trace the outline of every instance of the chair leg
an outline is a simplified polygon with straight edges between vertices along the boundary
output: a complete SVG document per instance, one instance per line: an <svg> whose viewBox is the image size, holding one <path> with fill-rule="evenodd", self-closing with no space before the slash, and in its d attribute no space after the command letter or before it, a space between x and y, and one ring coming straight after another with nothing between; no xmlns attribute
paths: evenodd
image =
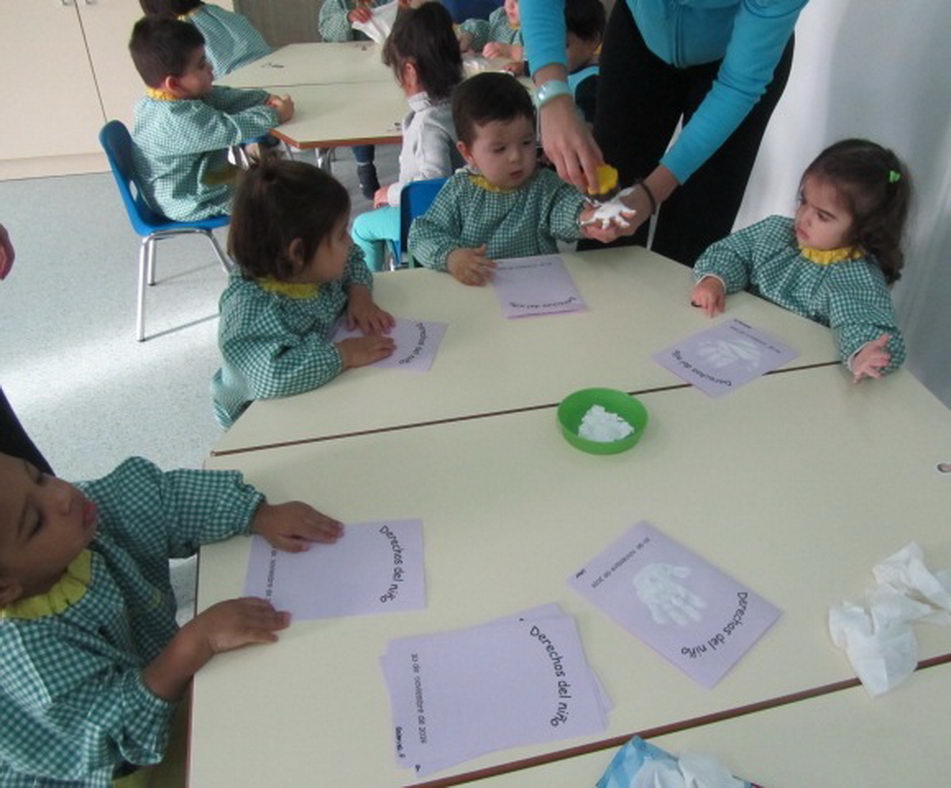
<svg viewBox="0 0 951 788"><path fill-rule="evenodd" d="M211 230L203 230L203 234L207 237L213 248L220 264L226 274L230 274L234 270L235 266L233 262L223 251Z"/></svg>
<svg viewBox="0 0 951 788"><path fill-rule="evenodd" d="M317 166L329 174L332 174L333 148L327 148L323 149L317 149L316 153L317 157Z"/></svg>
<svg viewBox="0 0 951 788"><path fill-rule="evenodd" d="M149 268L149 259L154 253L152 246L155 240L147 236L140 245L137 302L136 335L137 341L142 342L145 338L145 294Z"/></svg>
<svg viewBox="0 0 951 788"><path fill-rule="evenodd" d="M147 284L152 287L156 282L155 273L155 265L156 239L151 237L150 237L145 245L146 249L147 277Z"/></svg>

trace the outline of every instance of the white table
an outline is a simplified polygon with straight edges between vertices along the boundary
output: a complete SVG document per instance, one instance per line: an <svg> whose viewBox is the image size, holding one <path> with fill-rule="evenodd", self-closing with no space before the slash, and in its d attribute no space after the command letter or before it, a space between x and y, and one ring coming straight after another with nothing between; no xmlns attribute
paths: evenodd
<svg viewBox="0 0 951 788"><path fill-rule="evenodd" d="M269 55L242 67L216 81L220 85L239 88L258 88L268 86L291 86L320 84L382 82L394 84L393 71L382 63L380 46L365 41L361 42L323 43L300 43L283 46Z"/></svg>
<svg viewBox="0 0 951 788"><path fill-rule="evenodd" d="M951 695L951 666L941 665L916 672L906 683L883 697L871 699L861 686L650 739L651 743L675 755L685 752L712 754L738 776L772 788L846 788L895 788L899 786L938 786L947 784L948 699ZM479 781L478 788L548 788L566 786L593 787L613 759L617 747Z"/></svg>
<svg viewBox="0 0 951 788"><path fill-rule="evenodd" d="M378 661L391 638L467 626L552 600L576 616L588 657L616 705L603 739L665 725L688 727L702 717L851 679L848 661L830 642L825 623L829 605L863 594L874 564L914 538L934 568L951 567L951 541L947 526L949 479L933 469L951 444L951 414L906 372L859 386L837 365L768 376L716 401L689 387L643 395L652 420L641 442L630 452L609 457L587 456L566 445L556 428L553 408L213 458L208 467L240 469L275 502L299 498L349 522L418 516L423 520L429 609L422 612L295 623L275 647L242 650L216 658L195 677L190 778L195 786L306 785L319 773L328 785L399 785L413 780L394 766L388 700ZM630 525L644 518L782 608L784 615L713 690L705 690L567 588L565 579ZM250 541L237 539L202 549L199 576L198 609L240 594ZM445 773L460 774L591 742L578 738L554 745L518 748L488 755ZM951 630L918 627L922 659L951 653ZM234 747L236 742L253 742L253 752Z"/></svg>
<svg viewBox="0 0 951 788"><path fill-rule="evenodd" d="M498 300L491 287L467 288L447 274L418 269L389 272L375 276L375 300L396 316L450 323L431 371L423 374L367 367L348 371L319 389L294 397L255 401L213 448L216 454L264 446L553 404L580 387L605 386L632 392L684 383L650 358L653 353L715 323L689 304L691 269L637 247L564 255L565 262L589 311L509 320L502 317ZM830 330L747 293L730 296L723 319L738 318L775 334L801 352L788 368L835 362L838 356Z"/></svg>

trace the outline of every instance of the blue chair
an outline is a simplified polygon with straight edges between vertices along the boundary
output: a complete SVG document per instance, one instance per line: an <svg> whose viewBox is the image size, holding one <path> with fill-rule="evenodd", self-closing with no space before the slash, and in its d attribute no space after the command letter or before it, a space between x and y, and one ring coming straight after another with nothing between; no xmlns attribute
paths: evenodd
<svg viewBox="0 0 951 788"><path fill-rule="evenodd" d="M426 212L448 178L437 178L435 179L413 181L404 186L400 194L400 237L399 244L393 244L393 249L395 260L400 261L402 250L407 250L407 267L415 267L415 262L408 250L407 240L410 226L416 217Z"/></svg>
<svg viewBox="0 0 951 788"><path fill-rule="evenodd" d="M458 24L472 18L487 19L489 15L503 4L503 0L442 0L442 4L449 10L454 22Z"/></svg>
<svg viewBox="0 0 951 788"><path fill-rule="evenodd" d="M139 272L136 329L136 340L143 341L145 337L144 313L146 284L151 285L155 284L155 244L160 240L178 235L198 233L203 235L209 240L222 267L227 273L232 269L232 265L210 230L228 225L230 217L226 215L190 222L178 222L156 213L145 202L135 176L132 154L133 142L123 122L112 120L100 130L99 141L105 152L130 222L136 233L142 237L139 255Z"/></svg>

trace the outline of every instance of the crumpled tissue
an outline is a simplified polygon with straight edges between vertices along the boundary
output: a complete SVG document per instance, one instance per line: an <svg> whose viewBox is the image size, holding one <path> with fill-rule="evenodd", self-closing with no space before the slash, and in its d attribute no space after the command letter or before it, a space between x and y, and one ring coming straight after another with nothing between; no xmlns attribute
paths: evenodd
<svg viewBox="0 0 951 788"><path fill-rule="evenodd" d="M371 19L366 22L356 22L352 23L353 28L363 33L376 43L382 45L390 33L395 22L399 6L399 0L392 0L392 2L373 8Z"/></svg>
<svg viewBox="0 0 951 788"><path fill-rule="evenodd" d="M918 662L918 642L911 625L914 620L947 625L951 622L951 570L933 573L925 566L921 547L912 542L874 567L873 573L879 585L865 594L867 609L860 604L846 602L830 608L828 622L833 643L844 650L857 676L871 696L878 696L897 686L915 670Z"/></svg>
<svg viewBox="0 0 951 788"><path fill-rule="evenodd" d="M611 411L607 411L603 406L593 405L585 413L579 426L578 433L581 437L598 442L613 442L626 437L634 432L634 428L625 420L617 414Z"/></svg>
<svg viewBox="0 0 951 788"><path fill-rule="evenodd" d="M749 783L736 778L714 757L697 753L684 753L678 758L657 747L646 742L638 737L634 737L618 751L608 768L597 784L597 788L749 788Z"/></svg>

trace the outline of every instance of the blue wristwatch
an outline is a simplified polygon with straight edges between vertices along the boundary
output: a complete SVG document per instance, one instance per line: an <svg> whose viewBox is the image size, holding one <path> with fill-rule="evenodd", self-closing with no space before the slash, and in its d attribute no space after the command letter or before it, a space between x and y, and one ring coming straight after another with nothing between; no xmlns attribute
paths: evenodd
<svg viewBox="0 0 951 788"><path fill-rule="evenodd" d="M539 108L543 107L546 103L552 99L562 95L572 95L572 90L567 82L560 80L553 79L547 81L538 87L536 94L536 103Z"/></svg>

